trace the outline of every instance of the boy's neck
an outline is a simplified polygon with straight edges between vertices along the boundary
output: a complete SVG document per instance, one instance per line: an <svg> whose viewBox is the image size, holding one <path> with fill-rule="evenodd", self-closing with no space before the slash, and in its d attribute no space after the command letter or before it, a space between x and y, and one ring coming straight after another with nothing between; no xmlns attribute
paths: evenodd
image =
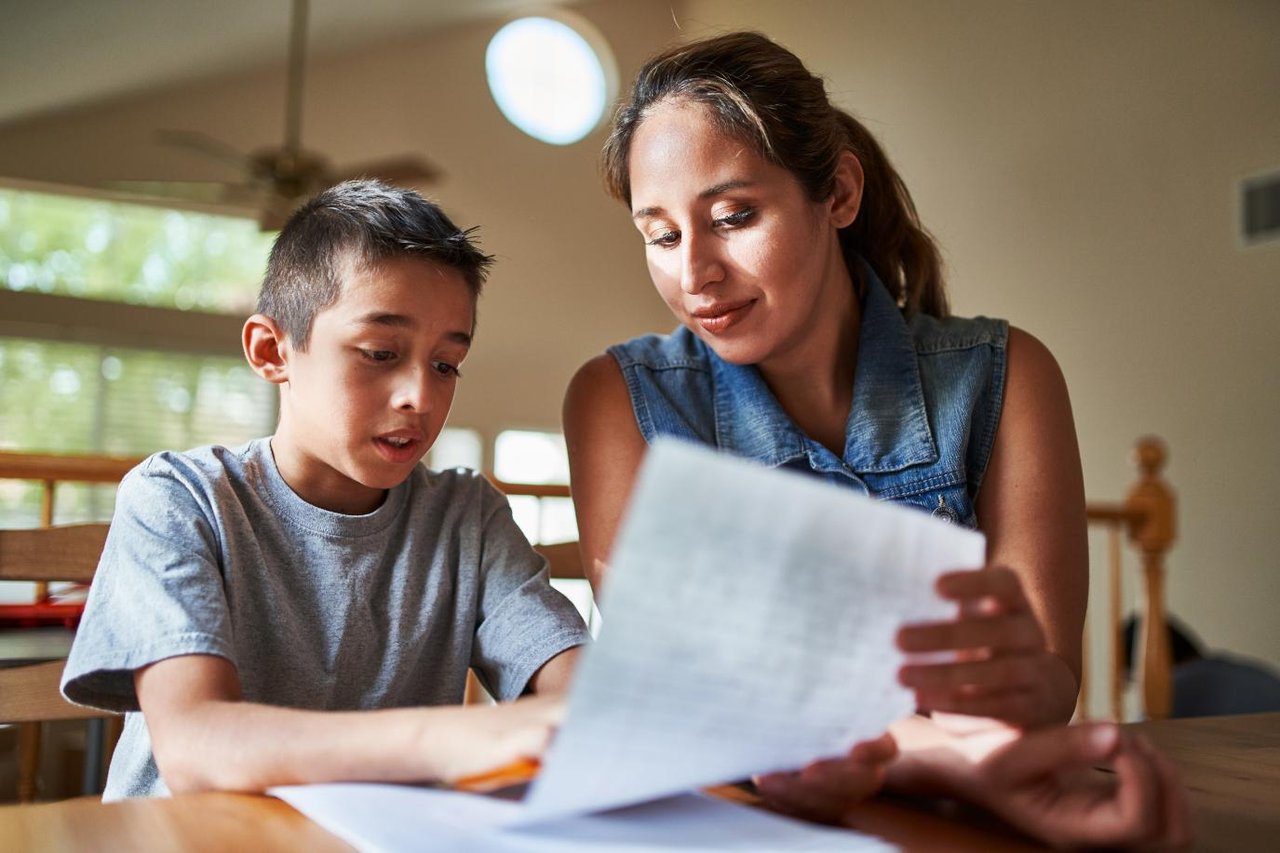
<svg viewBox="0 0 1280 853"><path fill-rule="evenodd" d="M348 515L364 515L374 511L386 500L388 490L371 488L354 482L323 460L307 456L280 430L269 439L269 448L278 473L283 481L298 498L311 505L327 511Z"/></svg>

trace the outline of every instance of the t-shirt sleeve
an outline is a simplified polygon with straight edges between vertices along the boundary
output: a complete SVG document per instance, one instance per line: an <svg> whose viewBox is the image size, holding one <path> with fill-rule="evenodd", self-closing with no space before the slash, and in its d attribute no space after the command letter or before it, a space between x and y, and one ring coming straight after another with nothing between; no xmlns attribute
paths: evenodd
<svg viewBox="0 0 1280 853"><path fill-rule="evenodd" d="M515 523L506 498L486 483L484 487L485 521L482 540L479 615L471 663L484 686L496 699L509 700L519 696L538 669L556 654L589 641L590 633L574 605L550 585L546 560L534 550Z"/></svg>
<svg viewBox="0 0 1280 853"><path fill-rule="evenodd" d="M68 701L114 711L138 711L133 677L136 670L166 658L190 654L214 654L234 661L230 620L220 572L219 547L211 501L197 481L163 458L153 457L132 471L121 483L108 536L63 676L62 691Z"/></svg>

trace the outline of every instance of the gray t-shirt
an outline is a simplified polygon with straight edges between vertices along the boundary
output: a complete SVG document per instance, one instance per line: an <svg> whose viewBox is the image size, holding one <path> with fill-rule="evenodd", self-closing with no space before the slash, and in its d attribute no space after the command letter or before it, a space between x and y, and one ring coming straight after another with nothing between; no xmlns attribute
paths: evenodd
<svg viewBox="0 0 1280 853"><path fill-rule="evenodd" d="M184 453L157 453L129 473L121 483L109 535L63 677L62 692L71 702L129 713L112 762L104 800L168 793L157 771L134 688L134 670L175 655L219 655L236 665L245 701L308 709L344 710L461 703L469 666L495 698L515 699L539 667L557 653L588 641L589 635L573 604L549 586L546 565L515 525L506 499L479 474L465 469L433 473L421 465L370 514L354 516L325 511L300 499L280 477L266 438L238 448L206 447Z"/></svg>

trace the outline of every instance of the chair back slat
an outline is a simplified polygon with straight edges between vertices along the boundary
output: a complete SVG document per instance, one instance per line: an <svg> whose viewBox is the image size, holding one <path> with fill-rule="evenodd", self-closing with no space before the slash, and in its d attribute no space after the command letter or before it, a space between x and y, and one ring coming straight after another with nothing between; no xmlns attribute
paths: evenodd
<svg viewBox="0 0 1280 853"><path fill-rule="evenodd" d="M87 584L91 581L106 539L108 525L104 523L91 523L42 528L0 530L0 580L49 582L67 581Z"/></svg>
<svg viewBox="0 0 1280 853"><path fill-rule="evenodd" d="M59 694L59 686L65 662L59 660L25 666L0 669L0 720L12 723L21 723L71 719L88 719L105 716L102 711L74 705L61 698Z"/></svg>
<svg viewBox="0 0 1280 853"><path fill-rule="evenodd" d="M547 560L549 568L549 576L554 579L568 579L583 580L587 578L582 565L578 542L571 541L551 544L542 544L535 546L535 550Z"/></svg>

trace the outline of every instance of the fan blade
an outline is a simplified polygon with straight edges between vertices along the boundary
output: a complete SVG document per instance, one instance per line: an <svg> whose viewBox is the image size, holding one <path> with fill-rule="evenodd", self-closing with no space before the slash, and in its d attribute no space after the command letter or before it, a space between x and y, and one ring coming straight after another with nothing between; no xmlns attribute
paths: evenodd
<svg viewBox="0 0 1280 853"><path fill-rule="evenodd" d="M442 176L441 171L435 166L423 159L412 155L378 160L355 166L343 168L334 182L359 178L372 178L399 185L416 186L435 184Z"/></svg>
<svg viewBox="0 0 1280 853"><path fill-rule="evenodd" d="M105 188L133 195L161 199L174 198L212 204L245 207L258 207L266 194L261 188L254 185L209 181L171 181L119 180L102 182Z"/></svg>
<svg viewBox="0 0 1280 853"><path fill-rule="evenodd" d="M161 129L154 132L154 137L157 142L174 147L184 148L234 166L242 173L247 173L250 165L249 156L225 142L203 132L186 130Z"/></svg>
<svg viewBox="0 0 1280 853"><path fill-rule="evenodd" d="M281 230L293 212L305 199L289 199L276 195L272 195L265 201L260 210L258 220L260 231L277 231Z"/></svg>

